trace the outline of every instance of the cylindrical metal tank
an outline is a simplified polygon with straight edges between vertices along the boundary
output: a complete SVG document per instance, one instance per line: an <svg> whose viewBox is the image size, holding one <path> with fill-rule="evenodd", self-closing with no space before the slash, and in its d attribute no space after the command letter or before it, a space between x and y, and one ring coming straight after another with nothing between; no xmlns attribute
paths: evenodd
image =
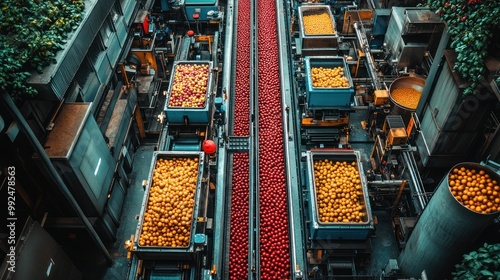
<svg viewBox="0 0 500 280"><path fill-rule="evenodd" d="M453 269L453 265L460 262L462 255L470 250L470 246L499 213L498 211L487 214L477 213L467 208L457 201L450 191L448 182L449 172L438 186L436 191L419 219L404 249L399 256L398 263L405 276L419 278L425 269L428 279L444 279ZM491 178L500 182L500 176L486 167L476 163L465 162L456 165L450 170L463 167L478 170L484 170Z"/></svg>
<svg viewBox="0 0 500 280"><path fill-rule="evenodd" d="M402 105L396 100L393 98L392 94L395 89L402 88L413 88L421 93L425 84L425 80L421 78L417 77L400 77L393 81L390 86L389 91L389 95L391 107L391 115L401 115L406 126L411 118L411 113L416 111L416 108L409 108Z"/></svg>

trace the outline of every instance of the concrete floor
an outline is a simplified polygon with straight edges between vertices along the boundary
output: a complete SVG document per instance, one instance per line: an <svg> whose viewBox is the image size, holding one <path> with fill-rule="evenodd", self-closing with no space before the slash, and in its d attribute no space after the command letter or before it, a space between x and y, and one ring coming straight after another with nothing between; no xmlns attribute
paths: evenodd
<svg viewBox="0 0 500 280"><path fill-rule="evenodd" d="M107 269L106 273L102 279L108 279L113 280L124 279L128 273L129 263L129 259L127 259L127 251L124 247L125 241L130 239L135 233L138 222L137 217L139 216L144 195L144 190L142 186L142 181L148 179L149 172L154 150L154 144L149 144L145 143L139 148L134 156L133 169L130 175L130 185L123 208L121 218L121 223L117 235L117 240L112 246L111 251L113 252L114 262L113 266Z"/></svg>

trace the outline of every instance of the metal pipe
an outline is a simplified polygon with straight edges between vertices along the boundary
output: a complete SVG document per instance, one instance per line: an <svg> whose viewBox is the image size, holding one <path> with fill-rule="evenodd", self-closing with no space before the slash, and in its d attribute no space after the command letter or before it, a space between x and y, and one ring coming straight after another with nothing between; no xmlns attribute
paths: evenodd
<svg viewBox="0 0 500 280"><path fill-rule="evenodd" d="M406 180L403 180L403 181L400 186L397 196L392 206L393 209L398 204L402 194L405 186L406 184Z"/></svg>
<svg viewBox="0 0 500 280"><path fill-rule="evenodd" d="M295 142L294 123L293 118L296 116L290 108L292 103L291 97L293 96L290 81L292 76L290 70L288 58L290 57L286 36L287 32L285 20L287 12L283 5L283 1L276 0L276 18L278 19L277 28L279 51L280 79L282 110L282 119L285 125L283 125L283 140L285 153L286 179L286 184L288 196L288 211L289 223L290 249L291 279L301 279L303 275L303 246L300 242L303 238L301 231L295 229L300 225L300 212L298 211L300 207L298 190L301 190L293 183L298 176L296 164L294 161L297 157Z"/></svg>
<svg viewBox="0 0 500 280"><path fill-rule="evenodd" d="M365 55L365 57L367 61L367 67L369 71L369 73L373 81L375 89L378 90L382 89L381 88L380 81L379 82L378 76L375 70L375 65L372 57L371 54L368 42L366 38L366 34L362 31L363 27L357 22L356 21L353 25L359 44Z"/></svg>
<svg viewBox="0 0 500 280"><path fill-rule="evenodd" d="M416 212L422 212L425 207L427 203L425 193L423 190L423 184L420 177L418 173L417 165L411 153L405 150L402 154L405 164L408 168L409 173L411 182L410 187L412 194L416 196L418 202L418 206L421 208Z"/></svg>
<svg viewBox="0 0 500 280"><path fill-rule="evenodd" d="M249 161L249 223L248 276L249 279L260 279L260 193L259 158L260 154L259 141L259 89L258 54L258 5L257 1L252 1L250 5L250 96L250 138Z"/></svg>
<svg viewBox="0 0 500 280"><path fill-rule="evenodd" d="M427 197L426 197L422 181L419 173L417 164L411 152L406 151L402 153L403 158L406 162L405 166L408 166L408 169L410 176L412 184L410 184L410 188L413 186L414 195L416 196L419 203L420 211L423 211L427 204Z"/></svg>
<svg viewBox="0 0 500 280"><path fill-rule="evenodd" d="M367 183L368 185L381 186L399 186L402 184L403 180L388 180L384 181L368 181Z"/></svg>
<svg viewBox="0 0 500 280"><path fill-rule="evenodd" d="M41 159L43 164L46 168L51 178L55 181L56 185L61 191L82 221L85 227L88 231L92 239L106 258L107 263L110 267L113 263L113 259L95 230L83 212L78 203L75 199L62 179L50 160L45 151L33 132L24 118L10 97L6 92L2 92L1 95L11 113L22 129L26 134L30 142L35 149Z"/></svg>

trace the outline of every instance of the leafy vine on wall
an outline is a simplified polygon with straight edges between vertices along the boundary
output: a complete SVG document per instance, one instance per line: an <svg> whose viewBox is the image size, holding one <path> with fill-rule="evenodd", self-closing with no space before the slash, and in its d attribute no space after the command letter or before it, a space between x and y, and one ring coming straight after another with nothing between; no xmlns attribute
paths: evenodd
<svg viewBox="0 0 500 280"><path fill-rule="evenodd" d="M81 20L85 6L83 0L54 0L50 1L38 0L3 0L0 5L0 90L8 92L13 99L17 100L23 97L36 95L37 91L26 83L32 72L42 73L45 67L55 62L55 58L58 51L64 48L69 33L76 29Z"/></svg>
<svg viewBox="0 0 500 280"><path fill-rule="evenodd" d="M484 65L484 60L487 55L487 48L492 35L493 29L500 24L500 5L498 0L427 0L426 6L436 9L436 13L439 14L441 19L447 23L451 37L451 46L455 51L457 55L457 60L454 69L467 81L469 85L464 91L464 95L473 95L477 86L484 75L485 70Z"/></svg>

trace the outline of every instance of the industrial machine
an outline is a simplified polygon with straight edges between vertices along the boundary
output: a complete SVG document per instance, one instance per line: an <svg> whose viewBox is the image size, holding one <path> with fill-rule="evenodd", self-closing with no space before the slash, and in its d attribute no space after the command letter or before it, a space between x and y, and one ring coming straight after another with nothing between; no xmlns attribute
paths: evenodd
<svg viewBox="0 0 500 280"><path fill-rule="evenodd" d="M402 169L400 156L402 150L408 149L407 140L408 142L408 137L401 115L388 115L385 120L385 122L380 133L375 136L375 141L370 156L372 169L378 171L377 173L382 174L383 178L387 180L396 178L400 179L402 173Z"/></svg>
<svg viewBox="0 0 500 280"><path fill-rule="evenodd" d="M124 52L108 87L101 86L99 102L62 102L50 123L43 148L101 239L111 243L126 230L126 246L128 280L179 279L266 279L325 279L450 279L452 264L477 241L481 241L484 228L498 228L498 210L490 207L498 196L498 175L491 170L499 165L488 160L481 165L487 145L499 137L498 97L485 82L474 97L462 98L465 82L452 70L456 54L449 49L447 28L434 11L423 7L396 6L396 2L309 0L278 1L192 0L141 1L129 24L129 38L120 43ZM134 230L119 228L129 185L139 183L144 193L135 198L141 210L133 214ZM484 213L478 200L463 204L470 194L452 186L462 184L490 186L480 196L492 212ZM261 4L276 4L276 33L268 34L260 22ZM132 181L129 177L134 169L134 154L142 143L147 143L153 157L146 157L148 172L135 172ZM42 227L56 231L61 226L83 227L75 217L53 217L48 213ZM68 267L62 270L52 259L42 268L80 277L68 260L52 249ZM35 223L30 224L25 244L32 242L34 232L43 236L43 229ZM19 249L19 264L30 261L26 247ZM278 60L277 70L263 68L261 62ZM263 159L272 153L279 150L281 154L265 163ZM277 47L261 45L261 34ZM280 84L266 80L277 75ZM489 174L482 184L479 175ZM271 96L271 106L262 99ZM244 237L232 240L236 233ZM238 218L243 224L232 224ZM241 130L234 129L243 121Z"/></svg>
<svg viewBox="0 0 500 280"><path fill-rule="evenodd" d="M159 1L147 11L150 26L150 30L163 28L164 32L150 32L147 37L151 39L149 49L130 48L129 57L137 57L141 62L146 61L149 66L142 66L149 71L135 71L132 76L131 83L139 84L139 92L153 92L154 102L142 109L141 114L147 122L145 129L156 142L156 151L152 159L149 174L144 174L143 185L145 191L136 229L125 243L131 263L128 279L207 279L212 272L211 262L213 249L214 219L213 208L215 204L214 190L217 172L215 166L218 144L221 140L219 133L225 122L224 96L220 84L219 58L221 50L219 44L221 31L220 22L221 11L217 1ZM186 16L188 27L176 20ZM182 164L162 169L167 164ZM158 41L158 35L167 37ZM178 183L173 183L178 174ZM179 171L171 173L174 168Z"/></svg>
<svg viewBox="0 0 500 280"><path fill-rule="evenodd" d="M460 99L461 82L452 71L453 53L441 49L447 39L445 24L428 8L392 7L370 1L276 1L279 12L277 39L280 65L279 69L283 126L275 129L283 130L287 192L286 203L290 245L290 252L275 259L291 263L290 279L358 279L376 277L383 279L407 279L411 277L442 277L432 264L414 261L423 251L415 246L421 233L432 231L431 219L439 204L447 205L461 217L463 209L456 209L445 184L448 168L469 158L467 152L480 137L477 128L490 114L492 108L470 112L472 117L456 122L456 117L474 102L481 106L494 100L494 95L475 101ZM136 229L126 243L131 264L128 279L230 279L233 273L229 248L233 183L231 178L236 159L242 154L250 167L248 203L248 227L248 279L259 279L261 268L260 234L259 185L259 109L257 97L259 75L257 41L250 43L250 107L248 135L231 135L235 102L237 35L237 9L234 1L166 1L159 1L139 12L134 23L134 38L122 75L125 84L137 97L139 110L133 111L146 137L156 142L149 173L143 175L144 195ZM409 106L396 96L401 91L416 104ZM110 203L110 221L116 219L115 203ZM484 226L494 220L493 214L484 219ZM182 167L179 172L170 162L178 162ZM309 29L315 20L322 20L319 26ZM465 133L467 137L455 141L458 133ZM442 251L451 250L456 243L451 242ZM450 222L448 231L460 228ZM427 275L419 274L427 268ZM103 208L104 200L97 205Z"/></svg>
<svg viewBox="0 0 500 280"><path fill-rule="evenodd" d="M425 52L431 51L435 49L444 29L444 24L439 18L437 14L427 9L396 7L392 7L391 19L389 22L385 36L384 44L387 48L388 56L389 61L393 64L396 69L409 68L414 69L419 65L421 65Z"/></svg>
<svg viewBox="0 0 500 280"><path fill-rule="evenodd" d="M90 116L91 112L89 103L65 103L54 122L53 127L46 140L44 145L46 153L73 194L77 199L86 215L92 218L94 225L105 239L111 241L116 240L116 234L123 203L128 186L123 187L121 180L116 180L115 175L121 163L115 160L103 138L92 137L101 133L95 119ZM57 227L61 224L77 226L81 226L79 220L66 217L57 217L48 216L46 227ZM116 139L111 139L118 143L123 142L125 137L124 132ZM130 117L131 114L130 104L124 103ZM118 150L117 157L121 154L122 150ZM35 159L39 160L39 155L34 155Z"/></svg>
<svg viewBox="0 0 500 280"><path fill-rule="evenodd" d="M406 279L410 277L436 279L449 276L448 272L438 271L430 263L418 264L414 255L423 229L429 236L435 223L425 220L432 208L428 203L447 205L455 202L437 202L441 192L445 192L446 188L435 184L446 171L431 170L425 167L448 168L468 157L469 145L477 141L477 128L481 119L485 120L492 110L472 110L473 117L457 123L457 114L473 102L479 108L489 108L481 102L498 102L489 93L468 103L454 94L460 92L460 79L451 74L453 57L451 51L438 49L446 39L446 26L433 11L425 8L405 7L382 7L369 1L350 3L340 8L341 3L296 1L282 24L292 31L289 37L289 65L293 65L290 82L295 93L298 110L296 117L301 137L300 154L300 168L305 173L300 177L303 219L306 279L334 279L343 277L354 279L376 275L384 279ZM368 212L358 223L322 221L318 218L331 206L335 209L344 209L335 201L339 193L325 193L325 185L339 185L338 181L330 181L329 174L339 180L335 172L326 173L316 170L316 163L324 168L334 162L357 162L363 188L359 198ZM346 87L319 87L314 84L314 68L332 68L341 67L349 82ZM330 24L343 23L342 28L335 28L335 34L307 34L305 16L323 14L333 17ZM404 89L413 93L407 97L417 101L412 107L399 101L397 94ZM467 246L454 243L442 252L454 249L464 251ZM396 249L384 251L382 242ZM328 23L322 22L322 31L329 30ZM489 216L484 218L487 225L493 223ZM381 252L385 252L383 263L379 262ZM466 133L467 137L458 137L459 131ZM480 236L479 229L472 239ZM407 253L399 256L401 249ZM444 63L438 62L442 55ZM387 239L386 229L391 237Z"/></svg>
<svg viewBox="0 0 500 280"><path fill-rule="evenodd" d="M348 140L345 136L348 135L349 113L354 92L354 87L350 75L350 71L344 58L340 57L318 56L307 56L304 58L305 70L305 102L302 108L302 117L301 124L302 142L307 145L316 145L330 143L338 143L342 140L342 144L346 144ZM340 67L345 84L340 87L326 86L317 86L313 81L313 72L320 68L326 68L333 69L337 67Z"/></svg>
<svg viewBox="0 0 500 280"><path fill-rule="evenodd" d="M11 251L10 250L8 258L2 264L0 268L0 279L34 279L38 278L55 279L83 279L82 272L78 270L74 263L68 256L52 236L37 222L28 217L24 224L17 224L22 225L21 236L17 245L11 247L16 249Z"/></svg>
<svg viewBox="0 0 500 280"><path fill-rule="evenodd" d="M438 72L434 77L431 89L435 92L425 104L425 111L421 112L419 125L420 131L416 140L416 144L424 165L430 167L437 166L450 167L456 162L465 160L468 155L474 150L474 145L482 136L477 131L477 127L491 118L496 118L492 112L492 107L498 99L493 92L483 90L480 94L463 99L461 86L464 82L453 70L453 63L456 59L456 54L451 50L445 50L443 54L443 63L434 66ZM449 141L453 141L454 145L448 145Z"/></svg>

